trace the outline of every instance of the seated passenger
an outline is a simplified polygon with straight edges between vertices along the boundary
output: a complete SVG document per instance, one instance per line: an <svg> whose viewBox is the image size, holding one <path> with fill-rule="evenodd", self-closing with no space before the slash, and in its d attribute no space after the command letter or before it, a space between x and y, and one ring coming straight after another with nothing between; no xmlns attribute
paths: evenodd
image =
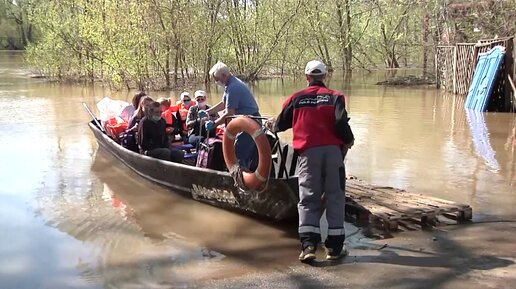
<svg viewBox="0 0 516 289"><path fill-rule="evenodd" d="M161 117L165 120L166 124L166 133L169 138L169 141L172 142L176 141L176 137L181 140L183 139L183 126L176 106L172 106L168 105L168 109L165 100L165 104L161 101L161 110L162 112ZM165 109L167 110L162 110Z"/></svg>
<svg viewBox="0 0 516 289"><path fill-rule="evenodd" d="M206 92L202 90L197 90L194 94L197 104L190 107L187 117L187 128L189 129L188 134L188 143L189 143L195 146L200 142L206 137L207 133L206 129L203 122L209 119L207 117L203 118L199 118L198 113L199 110L206 110L210 108L206 103Z"/></svg>
<svg viewBox="0 0 516 289"><path fill-rule="evenodd" d="M130 120L134 113L138 107L142 97L146 96L146 92L139 91L134 95L130 104L124 108L120 114L120 116L125 122L129 123Z"/></svg>
<svg viewBox="0 0 516 289"><path fill-rule="evenodd" d="M139 152L138 146L136 140L136 134L138 130L138 125L140 121L144 115L144 107L147 106L153 102L152 98L148 96L141 97L141 99L137 109L132 116L129 121L125 136L123 138L122 142L122 146L134 152Z"/></svg>
<svg viewBox="0 0 516 289"><path fill-rule="evenodd" d="M184 92L182 93L181 94L180 101L177 102L177 110L179 113L180 118L183 125L183 134L185 137L188 133L188 131L186 123L188 112L191 106L196 104L195 101L192 101L188 92Z"/></svg>
<svg viewBox="0 0 516 289"><path fill-rule="evenodd" d="M162 113L166 111L170 108L171 104L171 103L170 99L161 97L156 101L159 102L161 106L161 113Z"/></svg>
<svg viewBox="0 0 516 289"><path fill-rule="evenodd" d="M166 125L165 121L161 116L160 102L154 102L147 107L146 108L146 116L142 119L138 129L138 144L140 149L140 153L154 158L181 163L184 156L184 152L180 150L170 148L169 145L168 138L165 131L166 129Z"/></svg>

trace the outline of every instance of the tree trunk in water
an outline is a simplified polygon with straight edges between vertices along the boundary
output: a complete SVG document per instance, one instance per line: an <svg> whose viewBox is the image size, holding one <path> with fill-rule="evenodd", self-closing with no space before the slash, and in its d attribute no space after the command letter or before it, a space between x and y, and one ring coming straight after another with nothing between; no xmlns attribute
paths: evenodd
<svg viewBox="0 0 516 289"><path fill-rule="evenodd" d="M181 68L182 74L182 78L184 79L188 77L188 67L186 61L186 57L185 53L182 53L181 56L181 63L182 70Z"/></svg>
<svg viewBox="0 0 516 289"><path fill-rule="evenodd" d="M330 55L327 42L320 24L321 20L320 19L320 12L319 7L317 4L315 7L316 17L318 23L317 28L318 33L322 36L318 40L319 50L323 58L323 62L326 64L328 72L333 72L333 68L331 59L331 55Z"/></svg>
<svg viewBox="0 0 516 289"><path fill-rule="evenodd" d="M165 75L166 86L169 87L171 86L170 77L170 54L171 50L169 45L167 45L166 48L167 49L165 65Z"/></svg>
<svg viewBox="0 0 516 289"><path fill-rule="evenodd" d="M174 78L173 76L174 81L174 85L177 85L178 79L178 75L179 57L179 52L177 48L177 46L175 51L174 66Z"/></svg>
<svg viewBox="0 0 516 289"><path fill-rule="evenodd" d="M388 55L387 64L388 68L399 68L399 63L398 63L395 51L395 46L393 45L392 49L389 56Z"/></svg>
<svg viewBox="0 0 516 289"><path fill-rule="evenodd" d="M32 24L29 24L28 27L27 32L26 36L27 34L27 38L28 42L32 42L33 40L32 28Z"/></svg>
<svg viewBox="0 0 516 289"><path fill-rule="evenodd" d="M209 69L210 71L212 60L212 49L210 46L207 50L207 54L204 67L204 80L205 84L208 84L210 80Z"/></svg>
<svg viewBox="0 0 516 289"><path fill-rule="evenodd" d="M184 57L183 53L181 52L179 56L179 61L181 76L182 80L186 79L185 78L184 67L184 61L183 57Z"/></svg>
<svg viewBox="0 0 516 289"><path fill-rule="evenodd" d="M28 43L24 27L23 22L21 22L20 21L19 26L21 37L23 49L24 48L26 47Z"/></svg>
<svg viewBox="0 0 516 289"><path fill-rule="evenodd" d="M339 42L341 50L341 54L343 69L344 75L347 70L347 59L346 55L347 55L346 45L347 39L345 35L344 28L344 22L341 1L337 0L336 3L337 15L337 19L339 27Z"/></svg>
<svg viewBox="0 0 516 289"><path fill-rule="evenodd" d="M428 62L428 29L429 17L427 13L423 16L422 30L423 30L422 40L423 54L423 76L427 76Z"/></svg>
<svg viewBox="0 0 516 289"><path fill-rule="evenodd" d="M346 22L347 25L346 30L346 54L345 63L346 71L351 72L352 68L351 69L352 60L352 56L351 35L351 9L350 0L345 0ZM351 73L348 74L351 76Z"/></svg>

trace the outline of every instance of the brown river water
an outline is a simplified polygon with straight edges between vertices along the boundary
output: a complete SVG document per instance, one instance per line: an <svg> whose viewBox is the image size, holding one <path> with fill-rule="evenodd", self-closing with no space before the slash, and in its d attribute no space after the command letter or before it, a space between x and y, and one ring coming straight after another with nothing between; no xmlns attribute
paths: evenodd
<svg viewBox="0 0 516 289"><path fill-rule="evenodd" d="M250 218L187 199L141 178L98 147L86 124L90 119L80 104L85 101L92 108L105 94L117 99L129 100L132 92L112 92L99 86L60 84L29 78L21 53L0 52L0 140L0 288L164 288L188 286L197 281L239 275L260 270L273 270L296 262L298 250L294 223L288 227ZM350 96L349 113L356 140L346 162L348 173L370 182L402 188L410 191L470 204L473 208L474 220L511 219L516 218L516 114L500 113L471 113L464 110L462 97L446 95L431 87L415 88L393 88L373 85L386 77L384 71L371 74L356 74L348 85L337 76L330 81L331 88L342 90ZM306 85L303 80L275 80L260 81L253 89L263 115L277 115L283 100L292 92ZM220 98L221 93L212 88L210 98L212 104ZM170 96L169 92L155 92L153 96ZM287 140L291 135L285 132L282 137Z"/></svg>

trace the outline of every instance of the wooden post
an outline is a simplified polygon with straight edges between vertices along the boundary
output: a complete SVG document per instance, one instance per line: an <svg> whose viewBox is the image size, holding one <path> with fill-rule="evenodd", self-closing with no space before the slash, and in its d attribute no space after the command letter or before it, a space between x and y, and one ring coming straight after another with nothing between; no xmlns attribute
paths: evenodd
<svg viewBox="0 0 516 289"><path fill-rule="evenodd" d="M456 94L457 92L456 85L457 87L457 52L458 54L457 46L454 46L453 62L453 93Z"/></svg>
<svg viewBox="0 0 516 289"><path fill-rule="evenodd" d="M511 102L513 101L514 92L512 89L510 81L507 80L512 78L511 74L513 73L514 65L514 61L515 55L513 54L514 44L514 38L510 38L505 41L506 45L505 66L505 72L501 72L505 75L503 76L506 80L504 81L504 86L505 110L509 112L512 108Z"/></svg>
<svg viewBox="0 0 516 289"><path fill-rule="evenodd" d="M516 87L514 83L509 75L507 75L508 81L507 81L510 85L512 89L512 93L513 99L512 98L513 104L513 108L515 113L516 111Z"/></svg>
<svg viewBox="0 0 516 289"><path fill-rule="evenodd" d="M516 33L515 36L514 35L512 41L513 45L513 59L516 59ZM513 66L513 75L512 79L515 80L516 80L516 62Z"/></svg>
<svg viewBox="0 0 516 289"><path fill-rule="evenodd" d="M439 51L439 47L437 47L436 52L434 58L434 65L436 81L436 88L439 89L440 87L440 81L439 70L438 57Z"/></svg>

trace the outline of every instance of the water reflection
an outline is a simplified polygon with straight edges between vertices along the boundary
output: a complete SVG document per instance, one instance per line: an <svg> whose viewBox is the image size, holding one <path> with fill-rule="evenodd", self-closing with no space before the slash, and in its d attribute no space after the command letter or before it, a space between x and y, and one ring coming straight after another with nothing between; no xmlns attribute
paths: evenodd
<svg viewBox="0 0 516 289"><path fill-rule="evenodd" d="M124 167L119 167L120 163L107 153L99 150L91 169L99 179L111 188L116 198L131 208L134 212L135 220L148 236L159 238L169 234L179 235L203 246L220 252L239 262L244 261L253 266L270 266L270 261L282 263L281 258L285 252L275 252L271 255L267 252L260 253L260 248L272 245L267 240L274 239L277 246L284 246L289 253L291 249L297 249L295 237L295 228L276 226L271 223L258 221L251 218L198 202L171 192L142 179L136 174ZM114 176L124 175L129 179L125 182L119 182ZM242 259L242 251L253 257L248 260Z"/></svg>
<svg viewBox="0 0 516 289"><path fill-rule="evenodd" d="M473 141L474 147L477 154L479 156L485 160L486 164L492 171L496 173L500 168L500 167L495 157L495 152L491 146L489 138L489 134L484 117L484 113L476 111L470 109L466 109L467 118L471 130L471 134Z"/></svg>
<svg viewBox="0 0 516 289"><path fill-rule="evenodd" d="M56 229L91 247L88 255L94 259L79 257L75 262L75 269L86 282L100 283L105 288L124 288L128 286L184 286L200 279L211 277L221 270L229 270L225 264L217 264L220 260L224 259L224 255L209 249L180 234L152 224L155 220L151 220L151 225L141 221L146 218L146 210L150 204L163 203L163 199L170 195L152 198L152 193L161 189L146 183L128 181L129 194L143 195L143 199L147 198L156 200L135 207L129 206L115 192L110 185L118 182L114 179L109 180L112 163L104 168L95 153L93 171L99 170L103 177L107 176L109 183L105 183L93 175L85 178L85 183L70 183L67 177L61 176L50 180L55 186L46 186L38 195L38 215L46 221L46 225ZM155 207L151 209L158 217L159 223L171 221L160 215L170 208L164 205L161 209ZM183 215L184 222L188 222L188 215ZM78 173L85 170L84 166ZM144 230L150 227L154 229Z"/></svg>

